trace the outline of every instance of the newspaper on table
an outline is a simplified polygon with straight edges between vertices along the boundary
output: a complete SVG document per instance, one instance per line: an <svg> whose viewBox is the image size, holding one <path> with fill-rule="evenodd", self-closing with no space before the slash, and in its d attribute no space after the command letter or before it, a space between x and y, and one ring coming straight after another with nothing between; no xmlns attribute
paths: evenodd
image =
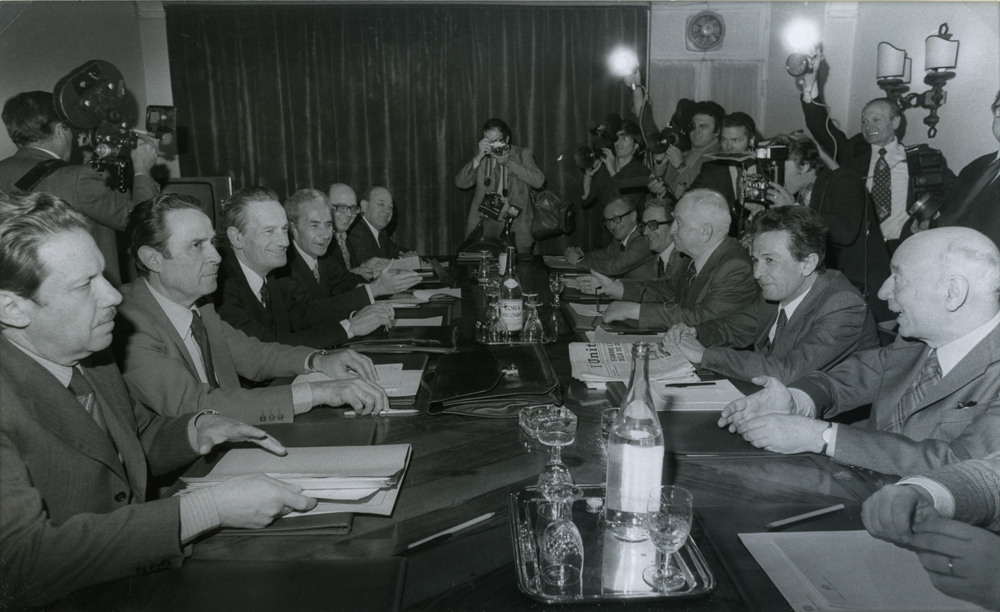
<svg viewBox="0 0 1000 612"><path fill-rule="evenodd" d="M620 343L609 344L579 342L568 345L573 378L589 384L616 381L628 382L632 371L632 345ZM683 355L669 353L657 345L652 345L649 362L649 382L696 382L700 381L693 366Z"/></svg>

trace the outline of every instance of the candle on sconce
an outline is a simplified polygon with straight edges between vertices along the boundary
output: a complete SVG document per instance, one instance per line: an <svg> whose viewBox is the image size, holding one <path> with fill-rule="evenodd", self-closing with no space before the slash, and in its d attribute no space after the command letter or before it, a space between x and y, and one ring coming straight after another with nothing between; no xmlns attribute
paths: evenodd
<svg viewBox="0 0 1000 612"><path fill-rule="evenodd" d="M907 57L904 64L904 73L902 79L903 84L911 84L911 76L912 62L911 58Z"/></svg>
<svg viewBox="0 0 1000 612"><path fill-rule="evenodd" d="M951 35L948 31L948 25L945 23L940 26L938 34L929 36L925 39L925 71L950 69L956 67L959 41L951 39Z"/></svg>
<svg viewBox="0 0 1000 612"><path fill-rule="evenodd" d="M906 54L904 50L897 49L889 43L885 42L880 42L877 47L877 79L892 78L898 78L904 76L904 66L906 62Z"/></svg>

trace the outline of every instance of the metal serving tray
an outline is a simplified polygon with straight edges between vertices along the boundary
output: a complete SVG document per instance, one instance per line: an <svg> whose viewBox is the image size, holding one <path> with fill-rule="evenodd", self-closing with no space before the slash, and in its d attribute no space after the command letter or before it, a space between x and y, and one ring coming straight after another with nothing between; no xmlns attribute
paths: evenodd
<svg viewBox="0 0 1000 612"><path fill-rule="evenodd" d="M696 598L707 595L715 588L716 580L695 542L690 538L675 558L680 560L679 565L688 582L682 589L666 593L656 591L642 580L642 570L656 561L656 550L650 540L634 543L619 541L604 529L603 515L604 485L580 485L584 495L572 504L572 519L581 534L584 545L584 563L582 585L579 593L569 594L556 592L542 582L538 569L538 550L536 541L548 520L551 504L543 499L535 486L528 486L510 494L509 503L518 585L521 591L536 601L547 604L557 604L649 600L672 600Z"/></svg>

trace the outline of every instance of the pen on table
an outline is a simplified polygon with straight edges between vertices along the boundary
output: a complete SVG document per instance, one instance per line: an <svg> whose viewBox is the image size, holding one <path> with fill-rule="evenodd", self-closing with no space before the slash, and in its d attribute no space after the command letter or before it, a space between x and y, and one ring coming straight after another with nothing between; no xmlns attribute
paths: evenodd
<svg viewBox="0 0 1000 612"><path fill-rule="evenodd" d="M793 524L813 519L842 510L846 507L842 503L829 507L780 520L769 523L764 527L768 530L772 530Z"/></svg>
<svg viewBox="0 0 1000 612"><path fill-rule="evenodd" d="M714 382L693 382L691 383L664 383L664 386L669 387L686 387L709 386L714 386L717 384Z"/></svg>
<svg viewBox="0 0 1000 612"><path fill-rule="evenodd" d="M496 513L490 512L445 530L436 534L409 544L406 549L411 549L435 541L443 541L458 532L478 524L490 520Z"/></svg>
<svg viewBox="0 0 1000 612"><path fill-rule="evenodd" d="M373 416L390 416L413 415L418 413L419 409L393 409L391 408ZM359 415L353 410L344 411L343 417L355 417Z"/></svg>

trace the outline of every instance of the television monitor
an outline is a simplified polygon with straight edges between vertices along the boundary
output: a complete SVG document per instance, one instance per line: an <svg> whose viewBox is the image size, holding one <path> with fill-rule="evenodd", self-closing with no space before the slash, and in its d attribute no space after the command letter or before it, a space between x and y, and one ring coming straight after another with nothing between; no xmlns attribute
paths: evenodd
<svg viewBox="0 0 1000 612"><path fill-rule="evenodd" d="M220 177L183 177L171 179L162 187L162 193L176 193L191 196L197 199L202 203L203 209L212 221L215 227L219 227L223 200L233 194L233 187L232 178L227 176Z"/></svg>

